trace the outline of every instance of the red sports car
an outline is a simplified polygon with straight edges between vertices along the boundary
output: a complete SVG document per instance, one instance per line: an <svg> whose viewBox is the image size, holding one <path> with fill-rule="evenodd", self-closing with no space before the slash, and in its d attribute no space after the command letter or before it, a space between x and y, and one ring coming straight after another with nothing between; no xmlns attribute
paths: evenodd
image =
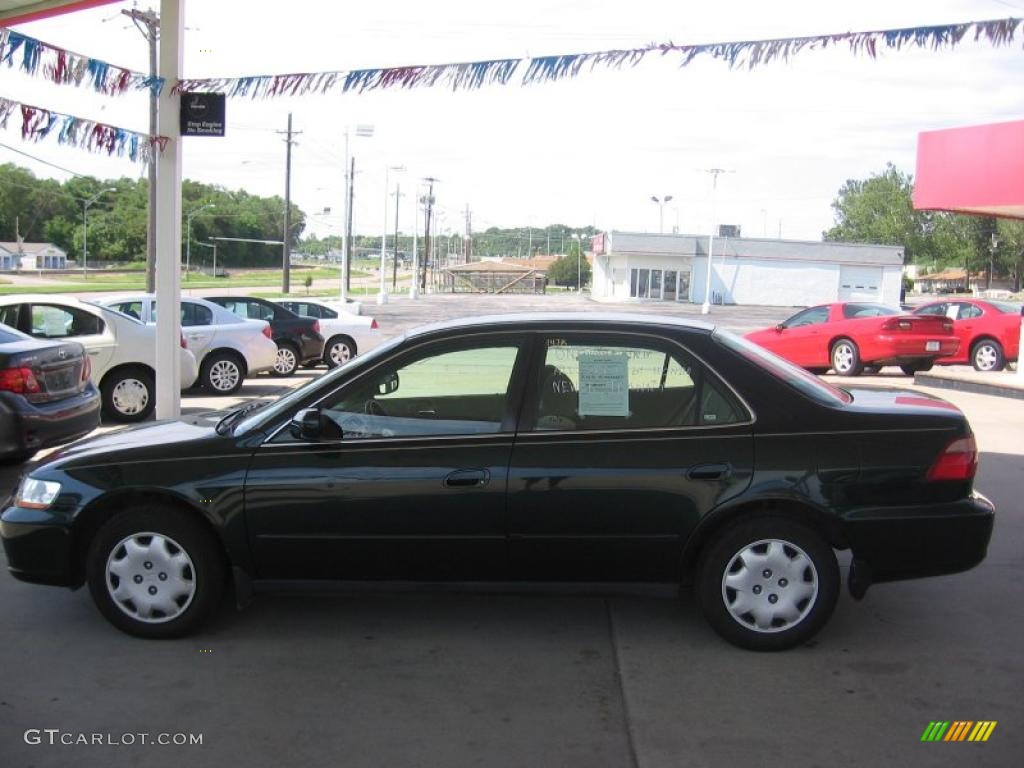
<svg viewBox="0 0 1024 768"><path fill-rule="evenodd" d="M748 333L746 337L781 356L816 373L823 373L830 368L840 375L857 376L867 367L878 368L885 365L899 365L906 374L929 369L937 358L956 355L959 343L953 332L953 323L949 318L932 315L912 315L880 304L851 302L815 306L801 311L777 326Z"/></svg>
<svg viewBox="0 0 1024 768"><path fill-rule="evenodd" d="M942 316L952 320L955 334L961 343L956 354L936 360L937 364L972 364L977 371L1001 371L1006 363L1017 361L1019 356L1021 306L998 301L967 299L951 299L925 304L914 310L914 314L920 316Z"/></svg>

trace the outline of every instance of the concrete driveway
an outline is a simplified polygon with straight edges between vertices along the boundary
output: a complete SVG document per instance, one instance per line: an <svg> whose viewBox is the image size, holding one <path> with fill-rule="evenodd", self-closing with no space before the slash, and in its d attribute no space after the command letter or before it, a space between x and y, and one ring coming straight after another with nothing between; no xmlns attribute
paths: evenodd
<svg viewBox="0 0 1024 768"><path fill-rule="evenodd" d="M1024 657L1020 638L1024 615L1024 506L1024 410L1019 401L943 391L970 416L982 453L978 485L1000 508L989 559L967 574L874 587L860 604L843 593L830 626L810 645L781 655L757 655L727 646L705 625L690 594L630 593L490 593L431 590L276 589L262 593L240 614L228 605L200 636L179 641L145 642L118 633L101 618L85 593L22 584L0 571L0 648L0 765L7 766L435 766L528 766L676 768L680 766L1019 766L1024 750ZM495 308L453 296L370 307L389 334L423 321ZM998 720L988 743L920 743L921 734L932 720ZM740 330L778 321L786 311L725 309L723 324ZM302 370L294 380L258 379L243 388L243 396L268 395L319 374ZM232 400L185 396L186 410L225 405ZM142 744L153 740L201 734L202 745ZM859 378L859 383L911 385L908 376ZM12 487L19 468L0 467L0 490ZM554 297L543 308L591 304L575 297ZM100 733L103 744L59 744L93 736ZM515 309L532 309L529 297L510 297Z"/></svg>

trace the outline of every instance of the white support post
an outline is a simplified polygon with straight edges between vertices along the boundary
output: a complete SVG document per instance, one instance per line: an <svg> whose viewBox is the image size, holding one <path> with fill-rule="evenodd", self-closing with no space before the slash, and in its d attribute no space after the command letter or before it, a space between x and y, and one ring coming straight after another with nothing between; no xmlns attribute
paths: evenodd
<svg viewBox="0 0 1024 768"><path fill-rule="evenodd" d="M170 92L180 77L182 67L185 0L160 0L160 27L159 74L165 81L159 102L158 134L168 138L167 145L157 158L157 204L160 214L157 218L156 300L159 307L156 328L156 418L161 419L177 419L180 415L180 337L181 171L182 156L179 120L180 98Z"/></svg>

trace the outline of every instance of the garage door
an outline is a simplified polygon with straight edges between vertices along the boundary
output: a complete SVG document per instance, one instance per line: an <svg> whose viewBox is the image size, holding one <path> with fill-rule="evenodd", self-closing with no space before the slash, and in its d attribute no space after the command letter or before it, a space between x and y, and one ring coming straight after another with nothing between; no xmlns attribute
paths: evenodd
<svg viewBox="0 0 1024 768"><path fill-rule="evenodd" d="M864 267L840 266L840 287L838 297L840 301L881 301L882 267Z"/></svg>

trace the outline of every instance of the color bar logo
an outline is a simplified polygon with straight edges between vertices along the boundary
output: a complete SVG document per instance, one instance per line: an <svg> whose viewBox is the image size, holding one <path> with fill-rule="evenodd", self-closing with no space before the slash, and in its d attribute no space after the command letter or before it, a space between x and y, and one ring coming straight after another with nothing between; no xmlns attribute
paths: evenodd
<svg viewBox="0 0 1024 768"><path fill-rule="evenodd" d="M921 742L934 742L938 741L959 742L967 741L976 742L983 742L989 739L997 723L996 721L933 721L928 724L921 738Z"/></svg>

